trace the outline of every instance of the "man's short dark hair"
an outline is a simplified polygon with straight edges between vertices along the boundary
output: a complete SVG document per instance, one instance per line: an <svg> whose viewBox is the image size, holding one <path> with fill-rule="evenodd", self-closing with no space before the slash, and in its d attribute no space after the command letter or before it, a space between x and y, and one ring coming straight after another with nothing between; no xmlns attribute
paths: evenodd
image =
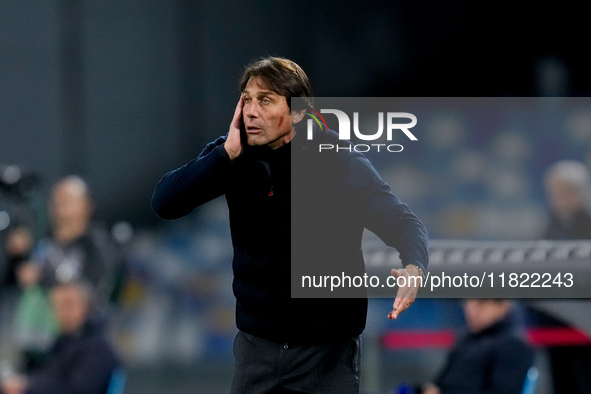
<svg viewBox="0 0 591 394"><path fill-rule="evenodd" d="M277 57L265 57L257 60L248 65L245 70L240 82L240 90L242 93L251 77L260 77L267 87L274 92L282 96L286 97L287 103L291 111L291 97L306 97L305 103L311 108L313 107L312 99L313 95L311 86L308 77L300 66L296 63L288 59ZM292 108L297 111L305 108Z"/></svg>

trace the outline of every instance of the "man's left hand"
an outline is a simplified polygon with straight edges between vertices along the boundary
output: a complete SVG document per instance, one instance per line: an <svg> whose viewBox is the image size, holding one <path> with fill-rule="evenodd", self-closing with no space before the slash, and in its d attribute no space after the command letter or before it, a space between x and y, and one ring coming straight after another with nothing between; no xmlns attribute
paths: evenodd
<svg viewBox="0 0 591 394"><path fill-rule="evenodd" d="M395 320L401 312L405 311L415 300L419 288L420 280L420 274L417 267L412 265L407 268L399 269L392 269L391 273L396 279L398 283L404 282L405 286L399 286L396 298L393 304L393 310L388 314L388 318ZM411 276L416 276L418 280L409 280ZM405 277L407 280L399 280L398 277Z"/></svg>

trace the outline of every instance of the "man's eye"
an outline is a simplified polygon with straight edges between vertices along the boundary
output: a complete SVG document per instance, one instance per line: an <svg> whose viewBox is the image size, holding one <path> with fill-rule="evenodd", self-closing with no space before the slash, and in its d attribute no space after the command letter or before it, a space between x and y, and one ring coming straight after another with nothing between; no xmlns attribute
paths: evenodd
<svg viewBox="0 0 591 394"><path fill-rule="evenodd" d="M244 97L244 102L247 103L251 102L253 100L249 97Z"/></svg>
<svg viewBox="0 0 591 394"><path fill-rule="evenodd" d="M269 104L271 101L267 98L263 98L261 101L261 103L265 104Z"/></svg>

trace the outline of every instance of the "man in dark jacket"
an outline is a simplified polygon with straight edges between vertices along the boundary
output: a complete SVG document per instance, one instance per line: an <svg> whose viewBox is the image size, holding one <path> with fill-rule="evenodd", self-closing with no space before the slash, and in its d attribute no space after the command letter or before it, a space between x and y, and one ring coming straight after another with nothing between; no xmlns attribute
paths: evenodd
<svg viewBox="0 0 591 394"><path fill-rule="evenodd" d="M469 299L464 302L464 309L468 331L467 335L456 344L451 352L443 369L434 383L429 383L423 386L422 394L504 394L521 394L524 384L527 371L533 364L533 351L522 337L512 313L511 302L505 299Z"/></svg>
<svg viewBox="0 0 591 394"><path fill-rule="evenodd" d="M589 174L585 164L574 160L561 160L550 166L546 172L544 181L548 203L550 208L550 220L542 238L552 240L586 240L591 239L591 214L588 203L589 191ZM554 346L547 349L552 367L552 379L555 392L566 392L591 393L591 375L588 368L591 364L591 345L580 345L578 346ZM566 325L554 317L541 312L545 319L549 319L559 326ZM591 304L590 300L578 300L582 308L589 308Z"/></svg>
<svg viewBox="0 0 591 394"><path fill-rule="evenodd" d="M12 377L3 382L2 386L4 394L106 394L112 372L121 364L112 346L106 338L102 323L92 315L92 310L94 289L92 285L79 281L55 286L51 291L51 299L60 328L60 334L44 363L36 370L25 377Z"/></svg>
<svg viewBox="0 0 591 394"><path fill-rule="evenodd" d="M36 246L31 259L41 267L41 283L50 286L56 283L61 283L73 280L82 279L91 283L96 287L100 301L108 302L113 294L116 278L122 266L122 257L120 252L108 232L94 222L94 204L88 184L80 176L72 175L59 180L53 187L49 204L49 209L51 229L49 236L41 240Z"/></svg>
<svg viewBox="0 0 591 394"><path fill-rule="evenodd" d="M238 333L234 346L236 364L232 387L233 393L298 392L327 392L354 393L359 391L359 336L365 327L367 304L365 292L358 298L327 299L291 298L294 270L308 273L307 268L338 267L349 275L364 274L361 239L364 226L372 230L388 244L399 249L405 269L391 270L394 276L420 275L427 266L427 233L421 222L390 190L377 174L367 159L357 152L342 151L326 155L318 155L303 131L296 132L307 111L312 108L312 92L307 76L297 64L286 59L271 57L256 61L247 67L241 81L241 93L228 134L209 144L197 158L164 176L154 191L151 207L163 219L176 219L189 213L197 206L224 194L229 207L231 232L234 251L233 265ZM390 318L394 319L413 302L417 291L416 286L407 285L399 289ZM318 138L339 139L333 131L314 129ZM307 105L292 104L291 97L307 97Z"/></svg>

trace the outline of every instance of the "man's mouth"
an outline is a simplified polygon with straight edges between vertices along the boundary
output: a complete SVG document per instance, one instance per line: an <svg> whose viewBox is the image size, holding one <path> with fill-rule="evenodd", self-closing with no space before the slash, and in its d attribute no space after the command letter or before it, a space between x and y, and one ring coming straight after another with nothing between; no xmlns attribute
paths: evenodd
<svg viewBox="0 0 591 394"><path fill-rule="evenodd" d="M246 132L249 134L255 134L260 132L261 130L261 129L255 126L247 126L246 128Z"/></svg>

